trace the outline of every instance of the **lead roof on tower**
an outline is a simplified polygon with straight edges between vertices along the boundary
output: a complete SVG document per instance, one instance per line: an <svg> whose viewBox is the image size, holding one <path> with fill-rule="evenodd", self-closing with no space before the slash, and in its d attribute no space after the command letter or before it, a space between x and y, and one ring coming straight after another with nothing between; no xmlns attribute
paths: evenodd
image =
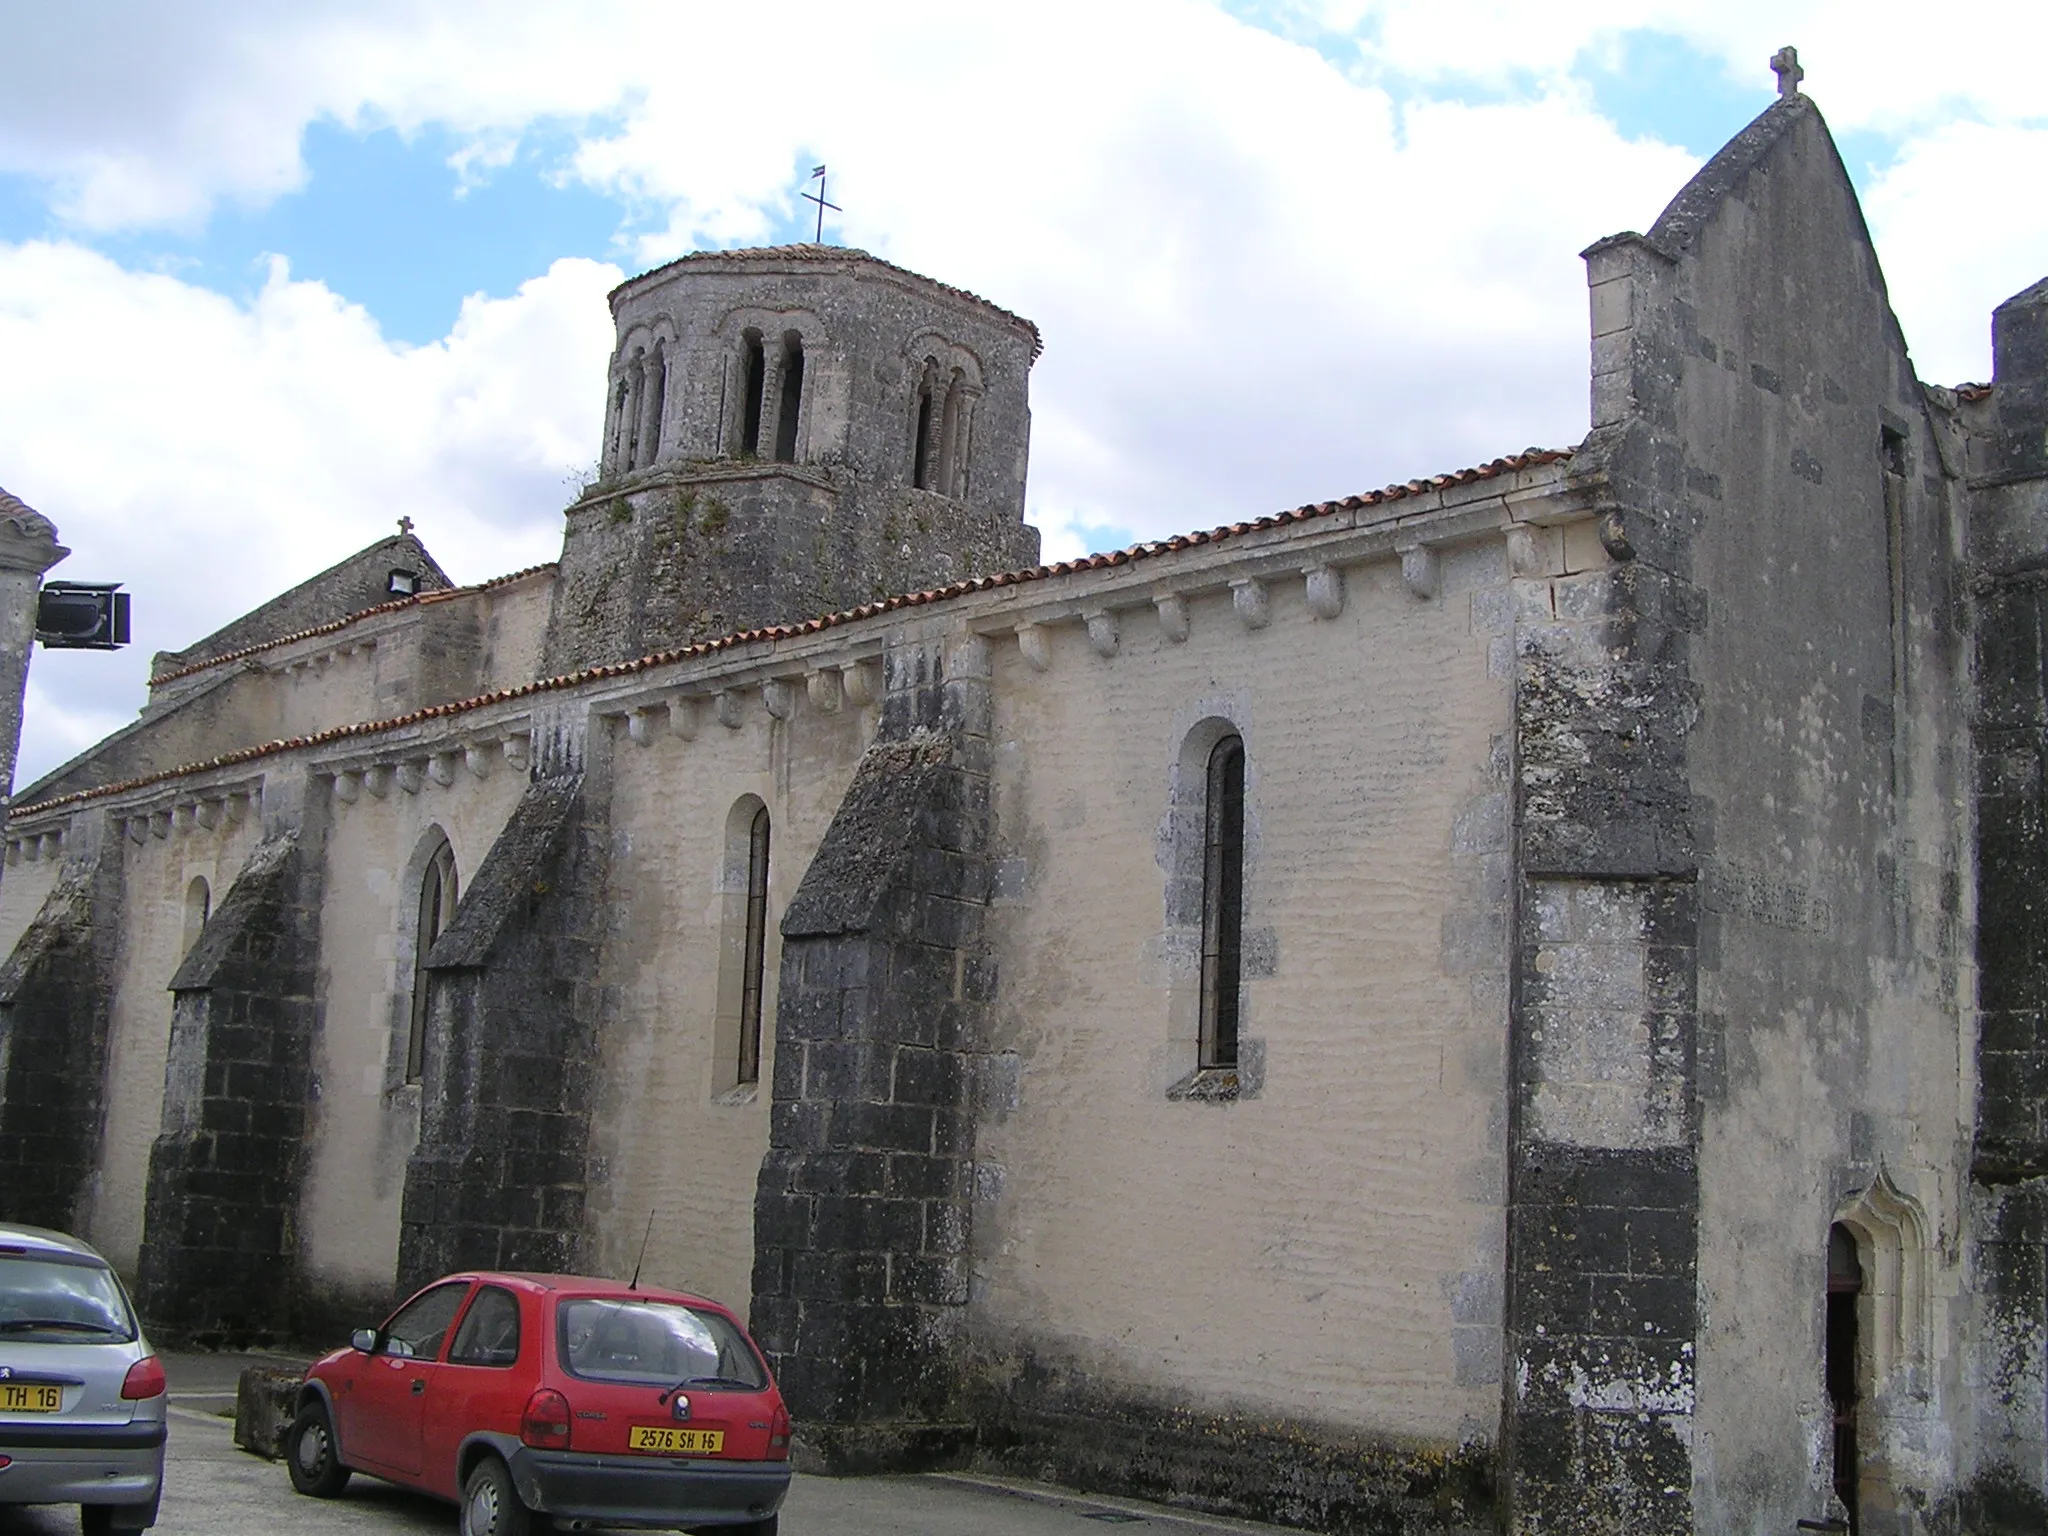
<svg viewBox="0 0 2048 1536"><path fill-rule="evenodd" d="M840 263L866 265L971 304L1029 333L1034 361L1043 351L1042 335L1035 323L974 293L937 280L872 255L860 248L803 243L777 246L694 251L628 279L611 290L608 298L614 305L621 294L653 278L690 264L731 263Z"/></svg>

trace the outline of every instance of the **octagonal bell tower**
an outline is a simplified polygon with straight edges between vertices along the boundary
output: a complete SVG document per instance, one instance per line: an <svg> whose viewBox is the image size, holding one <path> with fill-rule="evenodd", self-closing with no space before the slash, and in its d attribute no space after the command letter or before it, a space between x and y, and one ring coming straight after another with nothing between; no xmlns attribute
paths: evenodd
<svg viewBox="0 0 2048 1536"><path fill-rule="evenodd" d="M613 662L751 627L793 621L1038 560L1038 533L1022 521L1029 435L1028 375L1041 343L1033 324L974 296L848 248L800 245L693 254L624 283L610 295L618 339L610 369L600 477L570 506L544 661L550 673Z"/></svg>

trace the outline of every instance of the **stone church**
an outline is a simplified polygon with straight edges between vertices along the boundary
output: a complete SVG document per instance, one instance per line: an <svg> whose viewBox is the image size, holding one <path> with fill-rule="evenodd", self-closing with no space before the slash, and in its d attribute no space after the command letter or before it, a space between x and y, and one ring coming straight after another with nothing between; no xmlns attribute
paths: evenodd
<svg viewBox="0 0 2048 1536"><path fill-rule="evenodd" d="M744 1306L797 1412L807 1464L832 1470L971 1465L1337 1532L2037 1532L2048 1526L2048 836L2041 765L2048 750L2048 281L1997 309L1992 383L1940 388L1915 376L1852 188L1820 113L1789 86L1654 221L1590 247L1591 429L1584 442L1052 566L1022 519L1036 328L990 302L853 250L810 245L693 254L618 287L601 476L568 507L559 563L459 587L406 529L157 664L138 719L16 797L0 902L0 1215L80 1230L118 1261L163 1339L327 1339L457 1266L631 1270Z"/></svg>

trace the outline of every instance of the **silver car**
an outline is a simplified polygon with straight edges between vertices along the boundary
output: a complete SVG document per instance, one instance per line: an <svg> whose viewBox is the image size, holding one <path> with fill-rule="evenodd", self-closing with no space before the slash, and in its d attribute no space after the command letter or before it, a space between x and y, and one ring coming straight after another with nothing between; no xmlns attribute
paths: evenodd
<svg viewBox="0 0 2048 1536"><path fill-rule="evenodd" d="M166 1387L164 1369L144 1338L125 1290L109 1265L89 1245L50 1230L0 1223L0 1505L78 1503L86 1536L146 1529L157 1521L166 1438Z"/></svg>

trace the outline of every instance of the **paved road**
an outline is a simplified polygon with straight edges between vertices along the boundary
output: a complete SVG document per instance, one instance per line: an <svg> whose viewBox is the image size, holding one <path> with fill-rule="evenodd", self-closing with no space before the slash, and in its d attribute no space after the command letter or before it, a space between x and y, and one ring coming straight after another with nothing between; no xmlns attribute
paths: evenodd
<svg viewBox="0 0 2048 1536"><path fill-rule="evenodd" d="M234 1382L245 1357L167 1356L171 1382L171 1446L158 1536L272 1536L284 1529L296 1536L348 1536L352 1533L415 1533L419 1536L455 1536L454 1508L359 1476L338 1501L314 1501L293 1494L282 1466L237 1450L231 1440ZM1167 1536L1300 1536L1271 1527L1188 1517L1150 1505L1072 1495L1038 1485L949 1476L844 1480L798 1476L783 1510L782 1530L789 1536L1087 1536L1114 1527ZM77 1536L76 1510L67 1508L18 1509L0 1505L0 1536Z"/></svg>

